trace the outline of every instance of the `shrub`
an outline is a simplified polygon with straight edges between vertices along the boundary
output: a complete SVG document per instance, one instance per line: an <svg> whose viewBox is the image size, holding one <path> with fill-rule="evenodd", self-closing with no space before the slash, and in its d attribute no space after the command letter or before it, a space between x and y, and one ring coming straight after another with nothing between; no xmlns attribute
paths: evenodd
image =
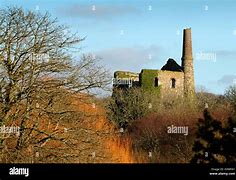
<svg viewBox="0 0 236 180"><path fill-rule="evenodd" d="M196 135L196 139L193 148L193 150L195 153L191 161L191 162L196 163L229 163L236 162L236 156L235 152L236 142L236 137L234 131L234 130L236 123L232 118L229 118L227 123L224 127L221 122L214 119L212 117L206 108L204 111L204 119L199 119L198 125L198 129Z"/></svg>
<svg viewBox="0 0 236 180"><path fill-rule="evenodd" d="M224 155L227 163L235 163L236 161L236 155L235 151L236 143L236 120L232 118L229 118L227 122L226 126L223 130L223 135L221 140L223 148L222 154Z"/></svg>
<svg viewBox="0 0 236 180"><path fill-rule="evenodd" d="M108 110L107 114L109 119L117 124L119 127L126 128L130 125L136 120L139 119L144 116L147 112L148 106L148 102L143 94L142 90L138 88L133 88L128 90L124 89L117 89L114 91L109 103L108 104Z"/></svg>
<svg viewBox="0 0 236 180"><path fill-rule="evenodd" d="M209 109L214 109L220 106L227 104L227 100L224 96L220 95L216 95L211 93L205 92L200 92L196 94L197 100L197 104L199 109L204 109L206 104L207 104Z"/></svg>
<svg viewBox="0 0 236 180"><path fill-rule="evenodd" d="M198 125L197 123L198 129L196 135L196 139L194 143L193 150L195 152L194 156L191 161L191 162L196 163L217 163L221 160L217 158L217 155L219 155L220 147L220 140L219 133L222 131L221 126L221 122L218 121L212 118L206 108L204 111L204 119L199 118Z"/></svg>
<svg viewBox="0 0 236 180"><path fill-rule="evenodd" d="M236 85L232 86L230 86L226 91L225 96L233 106L236 111Z"/></svg>
<svg viewBox="0 0 236 180"><path fill-rule="evenodd" d="M139 147L143 150L147 151L148 153L148 151L155 152L159 150L159 139L157 133L154 131L149 130L151 129L146 129L145 127L145 129L141 131L139 139L137 141L137 148L139 148Z"/></svg>

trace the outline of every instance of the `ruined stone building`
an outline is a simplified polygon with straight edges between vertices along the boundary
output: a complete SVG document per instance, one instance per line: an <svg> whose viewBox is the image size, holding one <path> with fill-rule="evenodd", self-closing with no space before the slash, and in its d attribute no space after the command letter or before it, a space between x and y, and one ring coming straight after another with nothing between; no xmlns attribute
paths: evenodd
<svg viewBox="0 0 236 180"><path fill-rule="evenodd" d="M162 96L172 96L191 97L195 94L194 79L193 59L192 52L192 47L191 28L183 29L183 45L181 62L181 66L173 59L169 58L167 62L160 70L156 69L142 69L140 73L136 73L124 71L117 71L114 73L113 86L115 88L125 88L140 87L144 89L158 92Z"/></svg>

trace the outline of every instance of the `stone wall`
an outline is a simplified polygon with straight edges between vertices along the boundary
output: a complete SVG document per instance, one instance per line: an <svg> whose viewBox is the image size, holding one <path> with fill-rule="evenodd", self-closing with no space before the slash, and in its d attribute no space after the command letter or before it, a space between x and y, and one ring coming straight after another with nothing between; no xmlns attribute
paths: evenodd
<svg viewBox="0 0 236 180"><path fill-rule="evenodd" d="M129 78L133 80L134 81L139 81L139 73L130 72L126 71L116 71L114 74L114 78L121 78L119 79L125 78Z"/></svg>
<svg viewBox="0 0 236 180"><path fill-rule="evenodd" d="M145 90L149 90L153 91L154 89L154 91L158 89L158 87L155 87L155 78L157 77L160 70L147 69L143 69L140 74L140 83L141 87L145 89Z"/></svg>
<svg viewBox="0 0 236 180"><path fill-rule="evenodd" d="M189 99L193 99L194 95L195 95L194 76L193 60L192 53L192 41L191 32L191 28L186 28L188 29L184 29L183 40L183 44L182 61L182 65L184 73L184 88L185 96Z"/></svg>
<svg viewBox="0 0 236 180"><path fill-rule="evenodd" d="M116 71L114 74L114 78L130 79L132 80L132 85L139 86L148 91L156 92L162 96L179 96L183 97L184 96L190 99L194 99L195 93L194 72L193 63L192 50L192 46L191 27L183 30L183 44L182 59L181 57L182 62L182 66L180 66L172 59L168 59L167 63L162 68L162 70L150 69L143 69L140 73L136 73L124 71ZM171 80L174 79L175 83L175 87L171 87Z"/></svg>
<svg viewBox="0 0 236 180"><path fill-rule="evenodd" d="M163 71L159 71L158 76L158 82L161 87L160 91L161 93L161 97L167 96L171 97L172 96L179 96L183 97L184 91L184 73L182 72L169 71L165 71L161 70ZM175 79L175 88L173 88L171 87L172 79Z"/></svg>
<svg viewBox="0 0 236 180"><path fill-rule="evenodd" d="M136 87L140 85L139 82L139 73L130 72L126 71L117 71L114 73L113 86L114 87L119 87L121 88L126 87L130 88L131 87ZM115 83L115 82L119 82L120 83Z"/></svg>
<svg viewBox="0 0 236 180"><path fill-rule="evenodd" d="M184 73L182 72L175 71L159 70L143 69L139 75L139 73L135 73L123 71L116 71L114 75L114 78L123 79L131 79L134 81L139 83L139 85L147 91L154 92L156 92L162 96L160 97L176 97L178 96L183 97L184 93ZM175 86L173 89L172 84L172 79L176 80L175 81ZM158 86L156 86L155 82L155 78L159 79L158 80Z"/></svg>

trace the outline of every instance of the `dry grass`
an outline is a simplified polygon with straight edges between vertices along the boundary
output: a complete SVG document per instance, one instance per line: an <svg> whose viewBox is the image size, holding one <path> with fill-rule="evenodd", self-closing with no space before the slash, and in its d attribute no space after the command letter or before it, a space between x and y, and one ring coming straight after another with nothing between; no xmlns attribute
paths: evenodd
<svg viewBox="0 0 236 180"><path fill-rule="evenodd" d="M116 160L116 162L123 163L134 163L136 162L133 157L132 145L131 138L129 137L114 136L114 137L107 140L106 145L108 148L109 146L109 150L112 154L112 155Z"/></svg>
<svg viewBox="0 0 236 180"><path fill-rule="evenodd" d="M43 163L95 163L188 163L192 156L192 147L195 137L196 123L198 119L202 117L202 112L203 108L200 106L191 108L184 103L180 101L171 106L154 105L151 113L136 121L127 129L127 133L121 134L116 126L107 119L104 103L97 99L84 95L73 94L65 98L58 97L57 102L53 108L60 110L68 110L76 112L63 117L58 122L46 116L39 117L36 111L31 117L32 121L27 122L27 127L32 127L36 121L38 124L38 128L43 131L52 132L56 131L60 137L70 140L74 147L67 147L64 143L54 140L48 141L40 145L29 143L19 151L14 151L16 140L13 136L8 139L5 153L7 158L2 158L2 162ZM224 122L232 112L231 106L226 103L220 103L216 101L212 101L208 99L207 102L211 103L209 109L214 118L218 119ZM181 134L168 134L166 128L171 125L180 126L188 126L188 137ZM38 135L35 131L31 136L36 136L38 139L43 138L43 135ZM20 125L16 119L15 125ZM12 125L9 121L7 125ZM69 130L66 133L65 128Z"/></svg>
<svg viewBox="0 0 236 180"><path fill-rule="evenodd" d="M204 108L198 106L199 103L205 104L203 99L200 100L204 102L197 101L197 106L189 106L181 101L176 101L173 105L168 107L161 105L155 108L153 112L142 118L138 120L130 126L128 130L129 132L128 136L132 139L133 159L137 162L148 163L152 162L163 163L188 163L192 157L193 153L192 148L195 138L196 124L199 118L202 118L203 114L202 113ZM211 99L207 101L210 107L209 110L213 117L218 120L224 122L231 116L233 111L231 106L225 101L218 100L216 96L213 96L214 100ZM167 127L171 125L178 126L188 126L188 134L186 137L182 134L167 134ZM150 158L148 155L150 152L153 154Z"/></svg>

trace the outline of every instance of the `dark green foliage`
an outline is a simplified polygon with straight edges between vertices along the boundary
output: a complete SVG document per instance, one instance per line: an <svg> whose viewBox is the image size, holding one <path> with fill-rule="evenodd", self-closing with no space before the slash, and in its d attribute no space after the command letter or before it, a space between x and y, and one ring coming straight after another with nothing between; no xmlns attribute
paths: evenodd
<svg viewBox="0 0 236 180"><path fill-rule="evenodd" d="M233 86L230 86L227 90L225 94L225 96L233 106L236 112L236 85Z"/></svg>
<svg viewBox="0 0 236 180"><path fill-rule="evenodd" d="M223 130L222 144L223 148L224 146L223 153L225 157L227 162L232 163L236 163L236 120L231 118L229 118L226 126Z"/></svg>
<svg viewBox="0 0 236 180"><path fill-rule="evenodd" d="M140 79L141 87L146 90L155 92L159 93L161 86L157 87L155 87L155 79L158 75L159 70L151 70L143 69L140 75L141 77Z"/></svg>
<svg viewBox="0 0 236 180"><path fill-rule="evenodd" d="M144 97L142 90L139 88L133 88L129 89L115 89L112 96L111 100L108 105L108 116L110 120L116 123L119 127L126 128L134 122L134 121L139 119L144 116L147 112L148 106L148 102Z"/></svg>
<svg viewBox="0 0 236 180"><path fill-rule="evenodd" d="M233 131L234 126L235 127L236 123L230 117L227 124L224 128L221 122L216 120L212 118L208 111L205 108L204 113L204 119L199 119L199 121L197 125L198 126L198 130L196 134L196 139L193 147L193 151L195 152L194 156L191 161L193 163L222 163L224 162L229 163L236 162L235 159L236 156L235 151L236 135Z"/></svg>
<svg viewBox="0 0 236 180"><path fill-rule="evenodd" d="M143 129L145 130L142 130L140 134L140 138L138 139L137 140L137 146L144 150L148 152L148 151L155 152L159 150L160 144L159 139L157 133L148 129Z"/></svg>

